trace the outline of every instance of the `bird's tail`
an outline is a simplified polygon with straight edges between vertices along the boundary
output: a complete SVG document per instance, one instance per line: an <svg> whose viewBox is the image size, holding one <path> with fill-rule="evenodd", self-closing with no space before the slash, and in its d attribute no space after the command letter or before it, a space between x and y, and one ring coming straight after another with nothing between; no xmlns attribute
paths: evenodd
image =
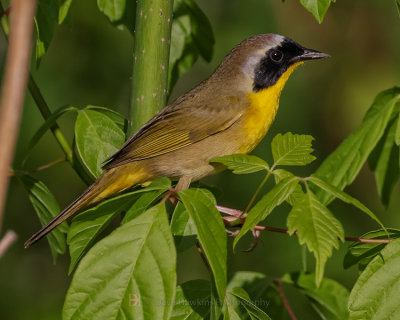
<svg viewBox="0 0 400 320"><path fill-rule="evenodd" d="M38 241L42 238L65 220L91 205L95 204L107 197L120 192L134 185L144 182L146 175L138 169L135 173L126 173L123 168L114 168L107 171L101 176L73 202L60 213L33 235L25 242L24 247L27 248Z"/></svg>
<svg viewBox="0 0 400 320"><path fill-rule="evenodd" d="M73 202L68 206L60 213L44 226L40 230L34 234L25 242L24 247L27 248L38 241L47 234L64 221L73 215L78 212L83 208L91 204L91 201L93 197L92 189L93 191L93 186L90 186L87 190Z"/></svg>

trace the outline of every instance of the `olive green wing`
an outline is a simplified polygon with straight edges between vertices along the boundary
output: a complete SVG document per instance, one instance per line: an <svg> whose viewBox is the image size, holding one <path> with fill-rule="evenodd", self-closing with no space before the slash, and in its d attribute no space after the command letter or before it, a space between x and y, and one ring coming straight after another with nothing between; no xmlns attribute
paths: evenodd
<svg viewBox="0 0 400 320"><path fill-rule="evenodd" d="M199 107L166 108L158 114L146 124L133 136L129 139L117 153L107 160L104 169L108 169L119 166L126 163L150 158L164 154L195 143L227 129L235 123L242 115L245 110L236 106L228 105L225 108L220 106L217 108L203 106Z"/></svg>

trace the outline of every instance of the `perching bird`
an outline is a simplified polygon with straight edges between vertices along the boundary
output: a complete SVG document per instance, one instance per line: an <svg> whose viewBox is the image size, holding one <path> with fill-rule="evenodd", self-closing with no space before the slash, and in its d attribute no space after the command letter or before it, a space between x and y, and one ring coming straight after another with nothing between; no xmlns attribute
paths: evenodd
<svg viewBox="0 0 400 320"><path fill-rule="evenodd" d="M251 152L266 134L276 115L281 92L287 80L295 68L305 61L329 57L327 54L305 48L288 38L274 34L263 34L251 37L234 47L210 77L163 109L133 135L107 162L104 167L104 173L77 199L27 241L25 247L32 245L62 222L88 206L100 202L105 198L137 185L148 183L159 177L167 177L179 179L176 190L187 189L191 182L223 169L222 165L210 163L211 158L226 155Z"/></svg>

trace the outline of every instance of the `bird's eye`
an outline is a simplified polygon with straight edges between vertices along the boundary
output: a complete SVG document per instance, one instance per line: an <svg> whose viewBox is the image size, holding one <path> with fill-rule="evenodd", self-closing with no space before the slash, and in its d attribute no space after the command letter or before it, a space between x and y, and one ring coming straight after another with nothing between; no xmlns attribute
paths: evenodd
<svg viewBox="0 0 400 320"><path fill-rule="evenodd" d="M271 50L269 54L270 57L272 61L276 63L280 63L283 59L283 53L281 51L277 50Z"/></svg>

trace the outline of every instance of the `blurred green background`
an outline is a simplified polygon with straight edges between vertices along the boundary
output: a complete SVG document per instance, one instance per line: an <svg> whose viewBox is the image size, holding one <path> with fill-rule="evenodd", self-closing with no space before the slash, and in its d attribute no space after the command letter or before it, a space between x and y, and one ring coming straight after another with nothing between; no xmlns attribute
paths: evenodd
<svg viewBox="0 0 400 320"><path fill-rule="evenodd" d="M359 123L377 93L399 83L400 67L400 21L394 1L363 0L343 1L332 4L321 26L300 4L298 0L288 0L283 3L278 0L197 0L199 5L210 19L216 36L215 55L210 65L200 60L190 72L181 78L172 94L172 98L179 96L211 74L230 49L245 38L260 33L277 33L290 37L304 46L332 54L332 59L308 63L295 72L284 89L277 118L267 136L253 153L270 160L269 143L275 134L289 131L300 134L312 134L316 139L314 146L318 160L305 168L294 170L301 175L311 174L318 165ZM133 39L127 30L121 31L114 28L98 10L95 0L73 2L71 15L66 24L58 27L52 44L39 69L32 67L35 78L52 110L64 105L85 106L90 104L109 107L128 115L133 49ZM3 230L14 229L20 238L0 261L0 319L60 319L64 297L71 278L67 274L69 260L67 256L60 257L54 266L47 242L42 241L28 250L23 250L23 242L40 226L25 191L15 178L11 180ZM264 232L258 247L251 253L242 252L252 243L250 237L240 243L236 253L229 256L229 274L239 270L260 271L272 277L281 277L284 273L301 269L301 250L295 237ZM205 183L216 186L218 203L242 210L263 178L262 173L236 177L227 171L216 176L205 179ZM365 167L355 182L346 190L372 209L387 226L399 227L400 189L398 184L393 192L391 202L387 209L382 206L377 195L373 174ZM36 174L53 191L61 206L66 206L86 187L66 162ZM356 236L378 227L356 209L334 202L331 207L332 212L341 220L347 236ZM43 121L29 94L26 99L15 162L19 162L25 153L29 140ZM208 278L208 273L194 248L178 256L178 279L180 283L194 278ZM343 244L328 262L326 275L351 288L358 274L356 267L343 271L342 262L348 244ZM28 169L32 169L63 156L52 135L47 134L32 154ZM305 300L289 287L284 287L299 319L317 319L316 314L305 304ZM289 208L284 206L269 217L268 225L285 228L285 219ZM71 140L75 115L68 115L59 122L67 137ZM6 43L4 37L0 37L0 56L4 66ZM314 258L308 254L309 269L313 270Z"/></svg>

